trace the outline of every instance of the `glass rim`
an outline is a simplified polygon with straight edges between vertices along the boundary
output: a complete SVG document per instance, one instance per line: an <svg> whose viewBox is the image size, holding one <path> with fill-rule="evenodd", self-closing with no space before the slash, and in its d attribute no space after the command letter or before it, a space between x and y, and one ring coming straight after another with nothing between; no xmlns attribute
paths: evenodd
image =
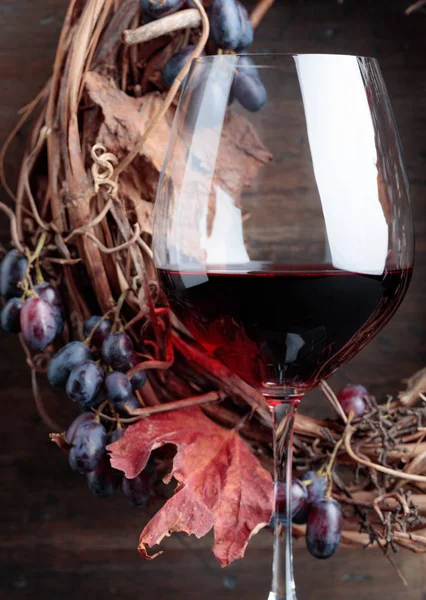
<svg viewBox="0 0 426 600"><path fill-rule="evenodd" d="M239 53L219 54L199 56L193 59L193 63L207 64L211 63L215 60L222 59L227 57L238 58L247 57L253 59L253 66L260 68L275 68L280 66L280 64L265 64L265 60L270 59L271 61L280 59L285 59L308 56L319 57L329 56L331 57L354 58L379 64L377 58L371 56L359 55L347 53L312 52L303 53L303 52L292 53L288 52L279 53L265 52L266 53L258 52L256 53ZM259 63L255 62L258 60L262 61Z"/></svg>

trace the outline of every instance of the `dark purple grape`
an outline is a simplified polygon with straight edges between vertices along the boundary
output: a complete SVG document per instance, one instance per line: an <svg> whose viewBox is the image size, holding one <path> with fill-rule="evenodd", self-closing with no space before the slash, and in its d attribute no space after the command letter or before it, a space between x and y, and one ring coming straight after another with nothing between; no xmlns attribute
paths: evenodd
<svg viewBox="0 0 426 600"><path fill-rule="evenodd" d="M239 9L236 0L215 0L209 5L208 13L210 24L210 33L212 40L216 43L219 48L226 50L234 50L239 47L242 36L242 24Z"/></svg>
<svg viewBox="0 0 426 600"><path fill-rule="evenodd" d="M236 48L238 52L244 51L252 44L254 37L254 32L250 20L248 13L245 7L237 0L237 4L241 26L241 34L239 42Z"/></svg>
<svg viewBox="0 0 426 600"><path fill-rule="evenodd" d="M3 259L0 269L0 295L7 299L14 297L18 297L22 295L23 291L18 285L23 279L27 270L28 262L27 258L19 253L15 249L8 252Z"/></svg>
<svg viewBox="0 0 426 600"><path fill-rule="evenodd" d="M132 386L133 392L143 387L146 381L147 377L146 371L141 370L137 373L130 379ZM135 367L140 361L136 355L133 355L130 362L130 368Z"/></svg>
<svg viewBox="0 0 426 600"><path fill-rule="evenodd" d="M2 329L6 332L11 333L18 333L21 331L20 318L20 314L23 304L22 300L15 297L8 300L2 309L0 318L1 324Z"/></svg>
<svg viewBox="0 0 426 600"><path fill-rule="evenodd" d="M115 370L120 371L125 371L129 370L130 361L133 354L133 342L127 334L123 332L116 332L110 334L105 340L102 345L102 356L105 362Z"/></svg>
<svg viewBox="0 0 426 600"><path fill-rule="evenodd" d="M96 327L91 337L90 344L98 348L100 348L105 340L111 332L112 323L108 320L100 316L91 316L84 322L83 327L83 334L86 339L89 336L95 327Z"/></svg>
<svg viewBox="0 0 426 600"><path fill-rule="evenodd" d="M94 413L90 412L84 412L77 417L71 424L68 428L65 434L65 438L68 443L71 444L73 443L76 432L80 425L88 421L94 421L95 417Z"/></svg>
<svg viewBox="0 0 426 600"><path fill-rule="evenodd" d="M367 389L361 385L347 385L338 393L338 399L346 415L348 415L352 412L355 418L360 417L366 412L368 406L366 400L369 395Z"/></svg>
<svg viewBox="0 0 426 600"><path fill-rule="evenodd" d="M124 373L117 371L113 371L112 373L108 374L105 380L106 397L113 405L117 410L122 409L125 403L133 393L132 386L129 378Z"/></svg>
<svg viewBox="0 0 426 600"><path fill-rule="evenodd" d="M59 292L56 287L46 281L45 283L39 284L34 287L36 294L50 305L53 309L55 315L57 331L57 334L61 333L63 329L64 324L63 311L63 307L61 298Z"/></svg>
<svg viewBox="0 0 426 600"><path fill-rule="evenodd" d="M185 4L186 0L141 0L141 8L144 14L151 19L157 19L162 17L173 13L177 11Z"/></svg>
<svg viewBox="0 0 426 600"><path fill-rule="evenodd" d="M122 438L123 435L125 430L121 427L117 427L110 435L110 442L111 444L117 441Z"/></svg>
<svg viewBox="0 0 426 600"><path fill-rule="evenodd" d="M259 77L251 73L251 69L238 69L238 67L232 85L232 92L235 98L247 111L256 112L261 110L266 103L267 99L267 93L265 88Z"/></svg>
<svg viewBox="0 0 426 600"><path fill-rule="evenodd" d="M66 386L66 392L70 399L78 403L82 407L89 407L94 406L103 400L98 395L101 391L104 380L104 371L100 365L92 361L86 361L74 367L70 374Z"/></svg>
<svg viewBox="0 0 426 600"><path fill-rule="evenodd" d="M301 481L311 483L305 484L307 489L308 497L308 503L312 504L324 498L327 488L327 481L325 477L317 475L314 471L308 471L300 477Z"/></svg>
<svg viewBox="0 0 426 600"><path fill-rule="evenodd" d="M168 90L172 85L176 77L179 73L188 60L195 47L194 45L188 45L183 49L178 52L173 56L170 59L163 68L161 72L163 83Z"/></svg>
<svg viewBox="0 0 426 600"><path fill-rule="evenodd" d="M308 551L315 557L321 559L328 558L334 554L338 547L340 541L343 523L341 508L340 504L336 500L325 498L311 506L306 531L306 543Z"/></svg>
<svg viewBox="0 0 426 600"><path fill-rule="evenodd" d="M299 509L297 513L292 517L292 522L299 525L303 525L307 523L309 516L310 508L310 504L305 504L307 505Z"/></svg>
<svg viewBox="0 0 426 600"><path fill-rule="evenodd" d="M122 477L122 473L111 466L109 458L107 454L104 454L101 459L95 470L87 474L87 480L89 489L93 492L93 494L99 497L104 498L113 496L116 492L121 482Z"/></svg>
<svg viewBox="0 0 426 600"><path fill-rule="evenodd" d="M149 497L149 476L146 471L142 471L139 475L132 479L129 479L123 476L122 487L123 496L132 504L136 506L142 507L147 505Z"/></svg>
<svg viewBox="0 0 426 600"><path fill-rule="evenodd" d="M292 517L293 517L300 511L307 507L307 492L306 488L302 482L298 480L293 480L291 487ZM286 486L285 482L278 482L277 491L277 501L278 517L280 521L285 524L286 520Z"/></svg>
<svg viewBox="0 0 426 600"><path fill-rule="evenodd" d="M53 308L45 301L38 297L31 297L25 301L20 313L20 322L22 334L25 341L30 348L34 350L41 350L47 347L53 341L56 336L56 320Z"/></svg>
<svg viewBox="0 0 426 600"><path fill-rule="evenodd" d="M54 387L64 389L71 371L78 365L92 358L92 354L89 348L83 343L78 341L74 341L67 344L52 357L48 367L47 376L50 384Z"/></svg>
<svg viewBox="0 0 426 600"><path fill-rule="evenodd" d="M69 462L72 469L82 473L88 473L95 470L99 464L105 452L105 448L107 435L104 427L96 421L87 421L80 424L75 432L72 447L69 453Z"/></svg>

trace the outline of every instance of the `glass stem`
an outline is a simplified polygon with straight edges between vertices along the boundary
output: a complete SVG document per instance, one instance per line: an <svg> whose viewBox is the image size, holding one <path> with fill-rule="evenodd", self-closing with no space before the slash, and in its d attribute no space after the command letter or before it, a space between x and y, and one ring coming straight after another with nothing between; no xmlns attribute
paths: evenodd
<svg viewBox="0 0 426 600"><path fill-rule="evenodd" d="M272 582L271 590L268 600L296 600L296 594L293 567L292 538L291 531L292 516L291 493L292 471L293 437L294 420L297 408L300 401L300 396L293 396L275 401L268 399L273 419L274 477L275 510L274 515L274 548ZM280 496L285 488L286 510L284 515Z"/></svg>

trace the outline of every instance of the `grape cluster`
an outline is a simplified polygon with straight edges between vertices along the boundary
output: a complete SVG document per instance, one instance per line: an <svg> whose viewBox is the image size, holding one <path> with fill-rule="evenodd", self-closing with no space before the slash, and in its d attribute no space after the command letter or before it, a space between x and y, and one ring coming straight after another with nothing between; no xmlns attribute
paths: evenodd
<svg viewBox="0 0 426 600"><path fill-rule="evenodd" d="M146 372L140 372L130 378L125 374L139 362L134 350L132 340L124 331L113 331L112 322L100 316L91 316L83 323L84 342L72 341L60 349L52 358L48 366L47 377L52 387L59 391L65 391L68 397L77 404L82 412L73 422L65 433L65 439L70 446L69 461L71 468L87 476L88 487L97 497L111 497L121 485L124 497L137 506L145 506L149 496L148 475L144 472L134 479L128 480L118 471L112 468L106 449L107 445L120 439L124 431L120 426L108 434L95 409L104 403L104 410L114 416L127 415L141 406L134 392L141 388L146 380Z"/></svg>
<svg viewBox="0 0 426 600"><path fill-rule="evenodd" d="M306 524L306 543L308 551L316 558L329 558L334 554L339 546L343 524L340 504L334 499L327 496L327 479L313 471L308 471L299 479L293 480L291 485L292 521L297 524ZM280 483L277 490L278 521L286 526L286 496L285 483Z"/></svg>
<svg viewBox="0 0 426 600"><path fill-rule="evenodd" d="M91 408L96 408L105 400L113 412L126 415L133 410L140 407L139 403L135 395L135 391L143 386L146 380L146 372L139 372L130 379L125 374L138 363L131 338L124 332L112 331L112 324L108 319L104 319L100 316L92 316L86 320L83 326L83 331L86 337L85 342L72 341L59 350L52 358L49 364L47 375L51 386L58 390L65 390L68 397L78 405L81 410L85 411Z"/></svg>
<svg viewBox="0 0 426 600"><path fill-rule="evenodd" d="M61 333L64 325L62 302L58 291L52 284L45 282L28 287L29 275L29 262L26 256L19 253L15 250L11 250L4 258L0 267L0 294L6 301L1 311L0 318L1 326L4 331L11 333L21 333L27 345L34 350L43 350ZM28 289L24 290L24 283Z"/></svg>
<svg viewBox="0 0 426 600"><path fill-rule="evenodd" d="M258 71L250 58L244 54L253 41L254 35L253 29L246 8L237 0L213 0L208 6L208 15L210 23L210 32L209 51L213 50L229 51L243 54L239 58L229 97L230 103L235 99L247 110L254 112L261 110L267 101L267 95L264 85L260 79ZM195 45L188 45L172 56L162 69L161 74L162 82L166 89L170 89L177 76L189 59L195 48ZM186 3L180 0L141 0L143 13L147 19L156 19L170 14L183 8Z"/></svg>

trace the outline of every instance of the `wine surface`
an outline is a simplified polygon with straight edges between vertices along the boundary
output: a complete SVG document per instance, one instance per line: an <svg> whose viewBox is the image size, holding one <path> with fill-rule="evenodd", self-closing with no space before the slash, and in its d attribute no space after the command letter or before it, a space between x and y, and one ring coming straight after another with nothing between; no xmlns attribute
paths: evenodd
<svg viewBox="0 0 426 600"><path fill-rule="evenodd" d="M380 275L367 275L337 270L325 265L314 267L275 265L259 263L250 263L244 266L209 266L204 270L159 269L159 273L162 286L173 311L190 332L207 350L250 384L264 390L285 387L306 390L315 387L320 379L326 378L358 352L387 322L404 296L412 270L389 270Z"/></svg>

